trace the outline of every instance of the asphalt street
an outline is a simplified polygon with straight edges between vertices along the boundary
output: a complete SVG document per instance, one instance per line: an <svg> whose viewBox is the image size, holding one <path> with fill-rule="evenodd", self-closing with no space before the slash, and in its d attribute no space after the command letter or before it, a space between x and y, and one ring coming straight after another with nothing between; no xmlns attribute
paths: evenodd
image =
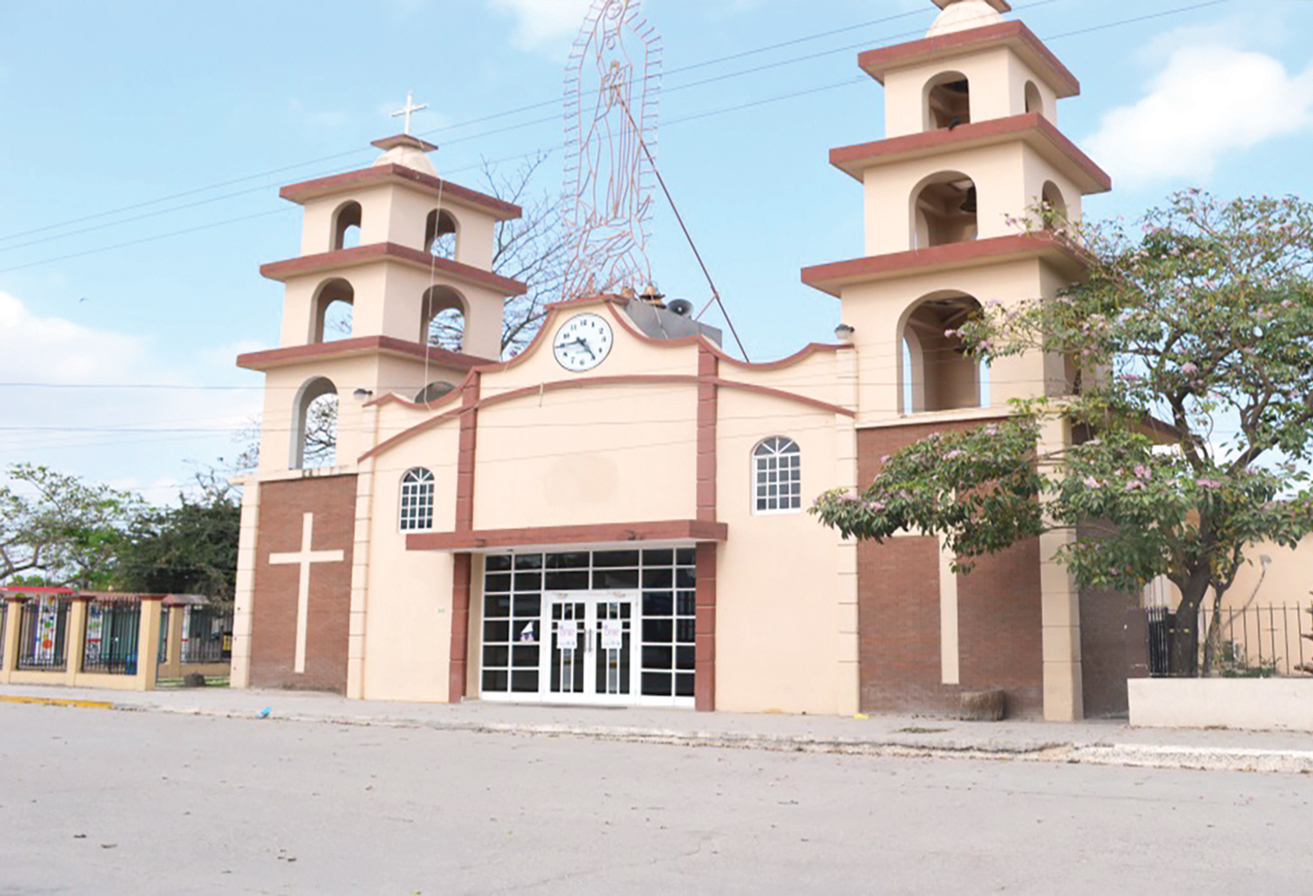
<svg viewBox="0 0 1313 896"><path fill-rule="evenodd" d="M47 706L0 705L0 894L297 893L433 894L522 892L1133 893L1308 892L1313 876L1307 833L1313 776L777 752L452 731L124 712Z"/></svg>

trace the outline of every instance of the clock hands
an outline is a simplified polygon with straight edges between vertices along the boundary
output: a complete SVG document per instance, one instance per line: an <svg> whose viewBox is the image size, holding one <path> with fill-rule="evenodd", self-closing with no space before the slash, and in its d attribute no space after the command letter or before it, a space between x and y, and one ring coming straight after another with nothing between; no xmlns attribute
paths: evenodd
<svg viewBox="0 0 1313 896"><path fill-rule="evenodd" d="M588 352L590 358L596 359L596 355L586 341L582 337L578 337L571 341L559 343L556 347L559 350L575 344L582 346L584 350Z"/></svg>

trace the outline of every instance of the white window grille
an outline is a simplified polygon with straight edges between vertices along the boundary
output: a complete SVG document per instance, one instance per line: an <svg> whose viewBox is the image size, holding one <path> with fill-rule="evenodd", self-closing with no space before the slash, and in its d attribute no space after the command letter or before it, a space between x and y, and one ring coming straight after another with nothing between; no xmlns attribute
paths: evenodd
<svg viewBox="0 0 1313 896"><path fill-rule="evenodd" d="M760 443L753 452L755 508L756 512L776 512L798 510L801 506L801 455L799 447L793 440L783 437L771 437Z"/></svg>
<svg viewBox="0 0 1313 896"><path fill-rule="evenodd" d="M426 530L431 529L433 513L434 491L434 475L426 468L415 468L406 472L402 478L399 519L401 531Z"/></svg>

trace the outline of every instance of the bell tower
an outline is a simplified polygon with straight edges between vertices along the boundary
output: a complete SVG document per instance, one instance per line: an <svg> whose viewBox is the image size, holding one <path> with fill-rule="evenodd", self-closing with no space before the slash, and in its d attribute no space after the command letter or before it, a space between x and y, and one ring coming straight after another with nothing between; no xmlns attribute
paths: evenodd
<svg viewBox="0 0 1313 896"><path fill-rule="evenodd" d="M260 473L302 469L312 465L307 448L307 429L314 426L311 404L324 395L338 395L335 467L349 466L371 446L364 405L371 398L394 393L408 400L435 397L459 383L471 366L500 358L504 298L525 293L525 284L492 273L497 223L520 217L520 207L439 178L428 154L438 147L406 133L373 142L383 152L369 168L283 187L280 196L304 207L300 256L262 266L263 276L285 283L280 348L240 356L239 366L266 372ZM446 348L429 344L430 324L441 316L448 338ZM350 333L337 332L331 322L340 303L350 307Z"/></svg>
<svg viewBox="0 0 1313 896"><path fill-rule="evenodd" d="M885 89L885 138L830 151L830 162L863 185L865 253L862 257L803 269L802 281L841 300L841 321L851 327L859 365L859 481L869 482L879 465L872 460L940 430L979 424L1008 415L1009 398L1067 394L1071 380L1064 359L1032 353L983 366L965 354L955 330L982 306L1051 297L1082 274L1081 256L1056 232L1062 221L1080 218L1082 197L1111 189L1110 178L1058 129L1058 101L1079 94L1079 82L1023 23L1006 19L1008 0L933 0L942 9L925 39L863 52L858 65ZM942 673L915 683L947 699L957 688L1014 682L1008 698L1055 719L1081 716L1079 595L1064 570L1051 563L1054 536L1044 536L1037 552L1034 588L1000 572L997 591L987 591L992 573L978 571L938 595ZM997 612L1016 616L1019 631L1042 620L1043 644L971 631L970 613L1007 593ZM864 706L878 709L881 684L874 670L886 659L862 657ZM1015 668L971 667L968 650L1015 657ZM1057 428L1045 433L1046 449L1061 447L1071 435ZM896 612L917 600L909 590L892 598ZM893 562L894 553L867 553L869 563ZM890 546L861 546L865 552L891 551ZM921 660L910 654L903 669ZM890 643L884 657L900 648Z"/></svg>

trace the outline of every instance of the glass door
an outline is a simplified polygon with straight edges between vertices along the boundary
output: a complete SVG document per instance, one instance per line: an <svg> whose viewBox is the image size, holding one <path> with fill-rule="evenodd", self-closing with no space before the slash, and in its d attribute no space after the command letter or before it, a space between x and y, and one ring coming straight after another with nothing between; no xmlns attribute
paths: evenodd
<svg viewBox="0 0 1313 896"><path fill-rule="evenodd" d="M635 595L631 592L577 592L549 592L544 595L546 649L541 659L540 696L546 701L615 704L633 703L635 683L638 679L634 624Z"/></svg>

